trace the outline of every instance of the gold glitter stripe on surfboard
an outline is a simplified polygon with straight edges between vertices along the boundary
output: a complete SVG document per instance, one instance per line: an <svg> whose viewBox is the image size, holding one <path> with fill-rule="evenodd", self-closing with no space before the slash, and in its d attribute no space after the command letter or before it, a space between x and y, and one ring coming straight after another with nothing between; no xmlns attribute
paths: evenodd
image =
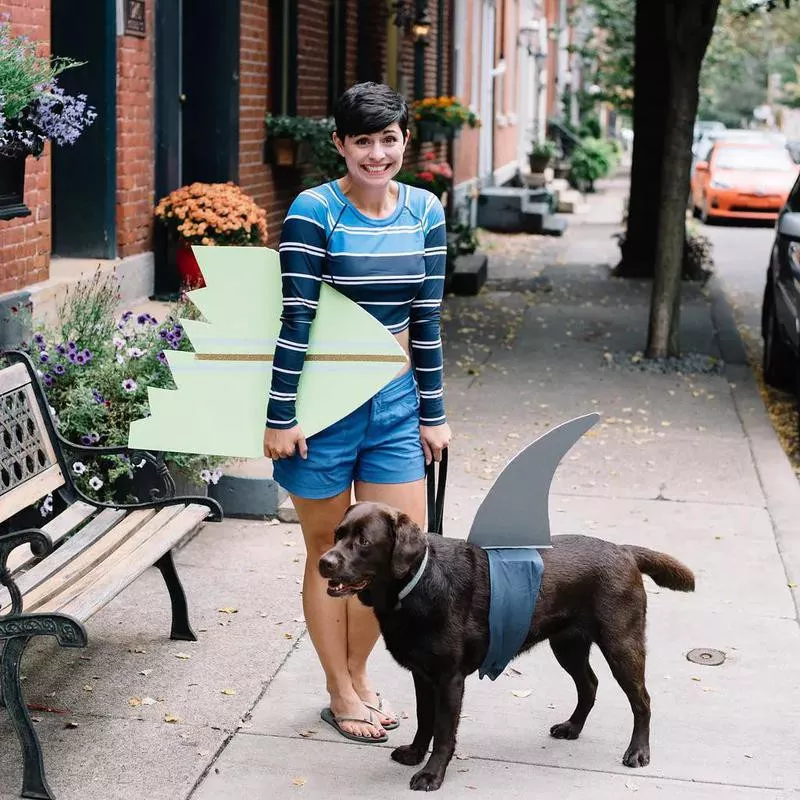
<svg viewBox="0 0 800 800"><path fill-rule="evenodd" d="M336 362L368 362L391 363L407 363L407 358L401 355L361 354L310 354L305 356L305 361ZM194 353L194 359L201 361L243 361L252 362L273 361L273 354L246 353L239 354L227 353L213 354L205 353Z"/></svg>

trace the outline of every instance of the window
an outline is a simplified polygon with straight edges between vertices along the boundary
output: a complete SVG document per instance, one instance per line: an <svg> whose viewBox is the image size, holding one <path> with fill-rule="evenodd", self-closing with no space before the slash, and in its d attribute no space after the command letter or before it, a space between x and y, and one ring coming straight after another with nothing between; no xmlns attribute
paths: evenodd
<svg viewBox="0 0 800 800"><path fill-rule="evenodd" d="M330 0L329 11L329 25L328 92L328 113L332 114L336 101L345 90L346 72L347 16L347 4L345 0Z"/></svg>
<svg viewBox="0 0 800 800"><path fill-rule="evenodd" d="M297 111L297 71L298 23L297 0L270 0L269 7L270 44L271 51L270 64L270 84L272 99L271 108L274 115L295 115Z"/></svg>

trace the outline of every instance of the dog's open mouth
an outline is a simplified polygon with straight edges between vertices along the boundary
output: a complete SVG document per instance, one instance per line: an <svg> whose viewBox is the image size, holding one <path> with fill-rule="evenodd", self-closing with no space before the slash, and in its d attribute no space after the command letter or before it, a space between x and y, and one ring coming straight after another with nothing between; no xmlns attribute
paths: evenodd
<svg viewBox="0 0 800 800"><path fill-rule="evenodd" d="M366 579L356 583L348 584L332 580L328 581L327 593L331 596L336 597L341 597L357 593L366 587L369 581Z"/></svg>

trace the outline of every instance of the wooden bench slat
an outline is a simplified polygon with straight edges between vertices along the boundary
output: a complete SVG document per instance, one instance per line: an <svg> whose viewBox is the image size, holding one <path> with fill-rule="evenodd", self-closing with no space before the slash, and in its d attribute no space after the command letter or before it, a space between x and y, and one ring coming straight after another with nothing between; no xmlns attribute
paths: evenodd
<svg viewBox="0 0 800 800"><path fill-rule="evenodd" d="M26 367L22 364L14 364L9 367L0 370L0 394L5 394L9 392L31 383L31 378Z"/></svg>
<svg viewBox="0 0 800 800"><path fill-rule="evenodd" d="M210 510L206 506L190 504L163 525L157 527L147 535L144 526L135 538L136 547L122 560L118 559L115 564L103 563L95 575L87 575L77 593L72 591L55 597L39 610L44 611L58 611L84 621L102 608L181 540L184 535L208 516ZM156 519L150 521L155 525Z"/></svg>
<svg viewBox="0 0 800 800"><path fill-rule="evenodd" d="M25 612L31 612L52 597L67 590L97 566L103 563L132 536L155 516L154 509L142 509L123 516L110 517L103 527L90 525L66 543L40 565L46 568L52 560L51 568L36 577L37 581L23 583L25 575L20 581L23 598L23 608Z"/></svg>
<svg viewBox="0 0 800 800"><path fill-rule="evenodd" d="M96 507L78 500L40 528L55 547L64 537L79 527L97 511ZM17 548L10 553L7 562L8 569L13 573L28 565L35 557L29 545L24 545Z"/></svg>
<svg viewBox="0 0 800 800"><path fill-rule="evenodd" d="M25 481L15 486L11 490L0 496L0 521L7 519L18 512L30 506L64 484L65 480L59 465L56 463Z"/></svg>
<svg viewBox="0 0 800 800"><path fill-rule="evenodd" d="M78 579L59 585L61 573L54 575L53 586L57 591L49 591L46 601L33 602L26 610L41 611L43 606L50 610L55 607L63 605L82 594L97 578L98 572L105 573L113 569L120 564L124 566L142 542L157 534L167 524L184 510L185 505L179 504L163 508L134 530L128 531L124 539L113 547L110 551L105 549L103 542L109 535L113 536L113 530L97 543L90 551L97 550L96 556L92 564L89 570L84 569Z"/></svg>
<svg viewBox="0 0 800 800"><path fill-rule="evenodd" d="M49 578L52 574L66 565L93 542L113 528L119 521L125 517L125 512L117 509L105 509L92 520L75 536L48 557L35 564L26 572L14 576L17 586L24 597ZM0 603L3 611L10 603L10 595L4 587L0 592ZM27 610L25 604L23 599L23 610Z"/></svg>

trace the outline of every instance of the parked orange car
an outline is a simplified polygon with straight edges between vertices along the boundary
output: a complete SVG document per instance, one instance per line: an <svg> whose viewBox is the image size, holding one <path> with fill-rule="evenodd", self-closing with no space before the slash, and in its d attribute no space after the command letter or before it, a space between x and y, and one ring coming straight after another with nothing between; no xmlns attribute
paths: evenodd
<svg viewBox="0 0 800 800"><path fill-rule="evenodd" d="M776 220L800 169L785 148L770 143L721 140L714 144L707 161L698 162L691 177L691 202L694 214L706 222L719 218Z"/></svg>

